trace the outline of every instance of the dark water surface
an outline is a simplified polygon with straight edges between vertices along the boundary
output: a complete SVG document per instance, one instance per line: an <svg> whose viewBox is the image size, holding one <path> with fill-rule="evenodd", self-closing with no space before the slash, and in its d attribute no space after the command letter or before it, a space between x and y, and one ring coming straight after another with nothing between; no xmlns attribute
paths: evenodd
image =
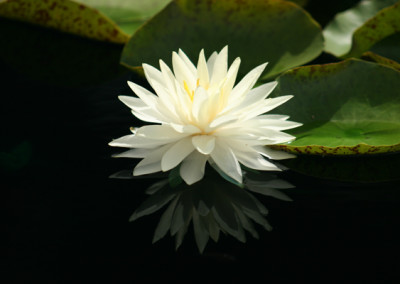
<svg viewBox="0 0 400 284"><path fill-rule="evenodd" d="M274 229L269 232L256 225L259 241L247 234L247 242L243 244L230 236L221 235L218 244L210 240L203 254L198 253L191 225L180 249L176 251L174 238L167 236L155 244L151 242L155 228L163 210L132 222L127 221L135 209L147 198L144 190L156 180L148 179L109 179L110 174L134 167L134 161L110 158L117 150L106 145L112 139L127 134L130 126L137 124L127 108L116 99L119 94L131 94L124 83L133 76L126 74L100 84L82 87L61 87L48 83L31 80L11 68L1 77L1 138L0 147L1 198L4 220L1 234L6 237L1 246L7 259L2 276L8 278L3 283L193 283L258 283L396 283L400 273L400 182L397 174L400 155L384 157L362 172L363 177L376 175L379 179L371 183L349 182L352 176L356 181L360 163L353 160L317 160L309 170L284 172L278 176L297 187L283 190L293 201L289 202L257 194L253 195L269 209L267 219ZM345 181L334 180L335 173L328 168L343 164L355 172ZM329 169L322 171L315 170L320 163ZM330 178L318 178L310 175L324 175Z"/></svg>

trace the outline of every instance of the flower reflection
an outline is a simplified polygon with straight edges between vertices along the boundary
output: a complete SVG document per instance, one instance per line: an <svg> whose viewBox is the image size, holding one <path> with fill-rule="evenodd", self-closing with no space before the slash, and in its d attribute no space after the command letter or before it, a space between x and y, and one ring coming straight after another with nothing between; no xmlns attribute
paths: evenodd
<svg viewBox="0 0 400 284"><path fill-rule="evenodd" d="M176 249L180 246L191 223L193 223L194 234L198 249L202 253L210 238L217 242L221 232L232 236L241 242L246 242L246 231L257 240L259 236L255 224L269 231L272 229L266 218L269 210L251 193L253 192L276 198L285 201L292 201L289 197L277 189L292 188L291 184L270 173L245 172L243 184L234 184L225 180L219 175L212 171L201 181L193 185L189 186L180 179L179 170L171 173L168 178L160 180L149 187L146 191L149 196L130 217L130 222L139 218L153 213L168 205L163 213L154 233L153 243L161 239L169 232L176 240ZM132 178L131 170L114 174L114 178Z"/></svg>

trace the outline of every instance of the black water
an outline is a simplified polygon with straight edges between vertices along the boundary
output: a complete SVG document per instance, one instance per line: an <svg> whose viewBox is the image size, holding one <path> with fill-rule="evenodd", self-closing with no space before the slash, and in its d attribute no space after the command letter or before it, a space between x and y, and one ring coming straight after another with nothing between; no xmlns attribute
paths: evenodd
<svg viewBox="0 0 400 284"><path fill-rule="evenodd" d="M1 197L3 217L2 234L4 240L1 245L5 261L1 275L5 283L168 283L176 282L193 283L332 283L396 283L399 277L400 263L400 179L391 173L387 182L384 173L379 173L380 180L366 183L353 181L313 177L308 172L288 171L278 175L297 187L283 191L294 200L289 202L254 194L269 210L267 218L273 229L270 233L257 226L260 237L257 241L247 234L247 242L243 244L232 237L222 235L218 243L209 242L203 254L198 253L191 226L181 246L176 252L174 238L168 236L153 245L151 240L162 211L139 219L131 223L127 220L133 212L146 198L144 190L155 181L150 179L126 180L108 178L116 171L133 168L134 161L110 158L117 151L106 144L112 139L127 134L130 126L137 124L126 107L116 99L119 94L130 94L125 83L128 79L137 80L132 74L123 72L101 82L72 87L44 80L36 80L2 61L0 129ZM398 158L386 157L394 166L399 165ZM333 160L332 166L346 161ZM387 161L384 156L379 163Z"/></svg>

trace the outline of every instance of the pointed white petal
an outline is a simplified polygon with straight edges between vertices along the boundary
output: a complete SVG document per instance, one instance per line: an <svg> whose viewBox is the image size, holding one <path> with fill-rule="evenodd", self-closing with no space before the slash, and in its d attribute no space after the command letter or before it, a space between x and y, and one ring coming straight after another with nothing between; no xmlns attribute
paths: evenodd
<svg viewBox="0 0 400 284"><path fill-rule="evenodd" d="M277 171L281 171L278 167L264 159L261 155L255 152L236 152L235 150L235 154L240 163L249 168L256 169L256 170Z"/></svg>
<svg viewBox="0 0 400 284"><path fill-rule="evenodd" d="M187 56L180 48L178 52L179 55L186 65L191 72L193 76L196 76L197 72L195 65L192 62Z"/></svg>
<svg viewBox="0 0 400 284"><path fill-rule="evenodd" d="M241 119L246 120L247 120L257 116L265 113L271 110L284 103L293 97L292 95L286 95L288 96L283 96L274 98L270 98L265 100L261 103L257 105L254 105L249 108L246 109L246 113L245 111L243 116L242 114Z"/></svg>
<svg viewBox="0 0 400 284"><path fill-rule="evenodd" d="M154 150L147 155L143 160L138 163L134 170L133 174L134 176L152 173L156 172L161 171L161 159L165 152L173 146L173 144L169 144Z"/></svg>
<svg viewBox="0 0 400 284"><path fill-rule="evenodd" d="M264 156L271 159L278 160L286 159L291 158L295 158L296 156L292 154L282 151L275 150L265 146L254 146L253 148L259 153Z"/></svg>
<svg viewBox="0 0 400 284"><path fill-rule="evenodd" d="M155 95L144 88L132 82L128 81L128 84L129 86L132 90L144 103L150 107L155 107L157 103L157 99L158 99Z"/></svg>
<svg viewBox="0 0 400 284"><path fill-rule="evenodd" d="M208 158L208 156L202 154L196 151L194 151L194 152L184 159L180 167L180 174L183 180L189 185L190 185L202 179L204 175L206 162Z"/></svg>
<svg viewBox="0 0 400 284"><path fill-rule="evenodd" d="M222 94L223 94L227 99L230 94L233 88L234 84L236 80L237 75L241 61L239 57L234 60L234 61L231 65L228 71L226 76L226 80L223 85L221 89Z"/></svg>
<svg viewBox="0 0 400 284"><path fill-rule="evenodd" d="M262 115L258 116L258 118L263 119L272 119L281 120L285 120L289 119L289 116L285 115L273 114L264 114L266 115Z"/></svg>
<svg viewBox="0 0 400 284"><path fill-rule="evenodd" d="M236 100L242 101L243 99L242 97L246 95L248 92L255 84L267 65L267 63L265 63L255 68L248 73L233 89L229 98L229 102L233 102Z"/></svg>
<svg viewBox="0 0 400 284"><path fill-rule="evenodd" d="M189 124L187 125L183 125L171 123L170 126L176 131L180 133L193 134L197 133L201 133L201 130L197 127L193 125Z"/></svg>
<svg viewBox="0 0 400 284"><path fill-rule="evenodd" d="M163 156L161 162L161 168L163 171L167 171L175 167L192 152L193 152L194 148L190 137L188 137L180 140L171 147Z"/></svg>
<svg viewBox="0 0 400 284"><path fill-rule="evenodd" d="M200 127L204 126L203 125L208 123L209 113L207 106L207 102L209 97L206 90L203 88L199 86L196 90L194 96L192 108L192 114L195 120Z"/></svg>
<svg viewBox="0 0 400 284"><path fill-rule="evenodd" d="M209 74L207 65L204 53L204 50L202 49L199 56L197 67L197 77L199 80L199 85L205 87L203 88L208 88L209 84Z"/></svg>
<svg viewBox="0 0 400 284"><path fill-rule="evenodd" d="M154 87L153 84L156 82L160 84L164 85L164 81L165 82L163 74L158 70L154 67L150 65L146 64L142 64L145 76L147 80L153 89L157 92Z"/></svg>
<svg viewBox="0 0 400 284"><path fill-rule="evenodd" d="M174 100L176 102L178 102L177 97L175 83L176 79L171 70L162 60L159 60L160 68L164 78L165 85L171 96Z"/></svg>
<svg viewBox="0 0 400 284"><path fill-rule="evenodd" d="M215 150L211 153L211 157L220 169L224 172L229 176L240 183L242 183L242 172L239 164L237 159L234 154L231 148L230 149L227 145L221 144L218 140L215 146Z"/></svg>
<svg viewBox="0 0 400 284"><path fill-rule="evenodd" d="M143 158L147 156L153 149L134 148L124 152L117 154L113 155L113 157L118 158Z"/></svg>
<svg viewBox="0 0 400 284"><path fill-rule="evenodd" d="M166 121L164 117L155 110L151 108L147 108L139 111L135 110L131 110L132 114L138 118L143 121L155 123L162 123Z"/></svg>
<svg viewBox="0 0 400 284"><path fill-rule="evenodd" d="M148 107L147 104L143 103L145 102L139 98L128 96L118 96L118 99L124 103L127 106L132 109L136 108L144 108Z"/></svg>
<svg viewBox="0 0 400 284"><path fill-rule="evenodd" d="M167 125L147 125L137 129L136 136L139 136L151 139L170 141L172 138L172 140L179 139L185 136L184 134L176 132L171 126Z"/></svg>
<svg viewBox="0 0 400 284"><path fill-rule="evenodd" d="M214 67L213 65L213 70L210 81L210 85L218 84L225 78L227 74L228 56L228 48L229 47L225 46L218 55L215 60Z"/></svg>
<svg viewBox="0 0 400 284"><path fill-rule="evenodd" d="M211 56L209 58L207 62L207 65L210 78L211 77L213 73L213 70L216 58L217 58L218 54L217 52L213 52Z"/></svg>
<svg viewBox="0 0 400 284"><path fill-rule="evenodd" d="M240 104L239 108L245 108L254 104L256 104L265 99L273 90L277 85L277 81L273 81L262 85L255 88L250 91L247 95L244 101Z"/></svg>
<svg viewBox="0 0 400 284"><path fill-rule="evenodd" d="M192 142L197 151L198 151L203 154L206 155L210 154L214 149L215 145L215 137L210 135L197 135L192 137Z"/></svg>
<svg viewBox="0 0 400 284"><path fill-rule="evenodd" d="M269 119L260 119L258 120L259 124L259 127L263 127L275 130L285 130L295 128L300 126L303 124L295 122L285 120Z"/></svg>
<svg viewBox="0 0 400 284"><path fill-rule="evenodd" d="M188 67L182 59L178 54L174 52L173 54L172 61L174 73L177 80L180 85L182 86L186 83L190 91L195 89L196 84L196 80L195 75L190 70Z"/></svg>
<svg viewBox="0 0 400 284"><path fill-rule="evenodd" d="M137 148L152 148L163 145L171 141L160 140L156 140L150 139L143 137L138 136L134 134L130 134L132 135L127 135L116 139L110 142L109 145L112 146L116 147Z"/></svg>

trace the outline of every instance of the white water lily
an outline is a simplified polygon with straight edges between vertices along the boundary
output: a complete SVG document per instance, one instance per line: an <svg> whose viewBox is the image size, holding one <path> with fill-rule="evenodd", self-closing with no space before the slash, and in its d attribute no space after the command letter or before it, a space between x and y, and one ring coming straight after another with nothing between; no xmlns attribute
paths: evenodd
<svg viewBox="0 0 400 284"><path fill-rule="evenodd" d="M129 86L138 97L120 96L119 99L129 107L137 118L157 125L147 125L134 130L132 134L114 140L108 145L132 149L115 156L120 157L143 158L134 169L133 175L140 175L170 170L180 165L180 176L189 185L203 179L206 162L216 165L227 175L242 184L242 174L241 165L258 170L280 170L266 159L286 159L294 156L285 152L273 150L264 146L288 142L296 137L280 131L300 126L301 124L287 120L289 116L264 114L292 98L290 95L273 98L267 98L278 82L267 83L252 89L267 64L262 64L251 71L234 87L240 63L240 58L236 58L228 70L228 48L224 47L220 53L214 52L206 62L203 49L200 53L197 68L181 50L172 54L173 71L160 59L160 70L143 63L145 76L157 95L132 82L128 82Z"/></svg>

